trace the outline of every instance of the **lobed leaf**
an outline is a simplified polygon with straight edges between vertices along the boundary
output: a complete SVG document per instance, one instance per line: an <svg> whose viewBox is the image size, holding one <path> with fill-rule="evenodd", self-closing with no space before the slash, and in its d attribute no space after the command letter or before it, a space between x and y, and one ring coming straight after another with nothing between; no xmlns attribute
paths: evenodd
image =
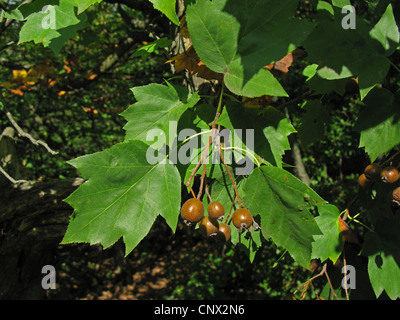
<svg viewBox="0 0 400 320"><path fill-rule="evenodd" d="M321 20L319 24L311 33L307 39L303 44L308 54L308 58L311 63L315 63L319 65L318 74L322 79L334 80L346 78L351 76L359 78L360 95L363 100L368 93L375 85L383 80L389 69L389 62L384 51L381 46L377 46L377 37L386 48L388 45L388 39L392 39L395 35L397 27L391 22L382 22L388 20L389 12L385 14L385 19L380 22L371 30L367 24L360 18L356 17L356 29L344 29L341 24L343 16L339 8L334 8L335 13L333 19ZM389 30L382 31L383 26L389 26ZM393 49L393 44L389 47Z"/></svg>
<svg viewBox="0 0 400 320"><path fill-rule="evenodd" d="M400 143L400 112L398 107L398 103L400 100L400 94L394 95L388 90L384 88L374 89L365 100L365 108L355 123L355 128L360 134L360 140L359 147L364 147L372 162L380 155L387 152Z"/></svg>
<svg viewBox="0 0 400 320"><path fill-rule="evenodd" d="M319 215L315 219L323 235L314 235L314 240L315 240L312 244L312 258L319 259L323 261L329 258L334 264L342 252L344 243L339 223L339 219L340 213L337 207L333 205L329 204L330 205L317 205Z"/></svg>
<svg viewBox="0 0 400 320"><path fill-rule="evenodd" d="M186 18L189 31L193 45L202 62L213 71L225 74L225 83L228 89L236 94L251 97L265 95L288 96L276 79L263 67L277 61L302 43L314 26L306 22L297 20L292 18L296 6L295 2L289 1L282 3L278 6L271 0L246 1L216 0L212 2L205 0L200 0L188 6Z"/></svg>
<svg viewBox="0 0 400 320"><path fill-rule="evenodd" d="M175 165L167 163L149 164L146 158L147 145L139 141L129 141L114 146L101 152L83 156L68 162L81 172L81 174L87 181L82 185L65 200L74 208L74 213L71 219L62 243L81 242L100 243L105 247L109 247L123 236L126 247L127 256L147 234L157 216L161 215L174 232L178 221L180 206L181 179Z"/></svg>
<svg viewBox="0 0 400 320"><path fill-rule="evenodd" d="M248 178L243 189L243 199L254 216L260 215L261 220L260 224L263 236L266 238L271 237L277 246L281 246L287 249L296 262L305 268L309 268L310 259L311 259L313 236L322 234L314 218L310 212L310 206L325 203L325 201L311 189L295 177L288 172L280 168L263 166L253 170L252 174Z"/></svg>
<svg viewBox="0 0 400 320"><path fill-rule="evenodd" d="M155 146L160 147L165 143L171 147L176 135L176 127L179 120L183 113L189 108L194 106L200 99L197 93L193 94L189 94L188 90L183 87L175 87L171 85L166 86L153 83L148 85L134 88L132 90L137 101L121 114L127 121L124 127L126 131L125 141L130 140L139 140L149 144L148 135L150 130L155 130L159 137L164 138Z"/></svg>
<svg viewBox="0 0 400 320"><path fill-rule="evenodd" d="M264 158L266 161L279 167L282 167L282 157L285 151L290 149L290 145L288 140L288 136L296 131L290 122L283 113L274 108L270 107L260 112L249 108L245 108L240 104L236 102L228 102L218 122L220 124L231 131L233 139L234 146L239 146L244 149L248 148L251 151ZM235 130L241 130L242 135L240 137Z"/></svg>
<svg viewBox="0 0 400 320"><path fill-rule="evenodd" d="M394 300L400 298L400 253L397 251L388 250L387 242L379 234L371 232L368 232L365 237L365 242L361 254L368 257L368 273L371 284L377 298L378 298L384 290L389 297ZM398 223L396 227L400 226ZM396 231L398 234L398 229Z"/></svg>

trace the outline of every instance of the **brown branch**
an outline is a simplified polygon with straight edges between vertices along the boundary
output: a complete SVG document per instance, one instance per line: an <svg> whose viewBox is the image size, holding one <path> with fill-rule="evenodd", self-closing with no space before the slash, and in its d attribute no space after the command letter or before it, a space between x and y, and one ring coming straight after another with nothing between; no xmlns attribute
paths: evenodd
<svg viewBox="0 0 400 320"><path fill-rule="evenodd" d="M212 125L211 134L205 149L200 158L200 159L197 164L190 176L186 184L187 187L189 187L192 181L202 162L205 164L205 162L208 156L207 154L212 141L213 137L215 131L216 123L221 113L217 112ZM204 163L203 161L204 159Z"/></svg>
<svg viewBox="0 0 400 320"><path fill-rule="evenodd" d="M235 195L236 195L238 204L241 209L242 205L241 201L243 201L239 195L238 191L236 187L236 184L233 178L228 166L227 165L223 156L222 150L221 150L220 146L218 147L221 159L222 160L228 174L232 183L233 189L234 187Z"/></svg>

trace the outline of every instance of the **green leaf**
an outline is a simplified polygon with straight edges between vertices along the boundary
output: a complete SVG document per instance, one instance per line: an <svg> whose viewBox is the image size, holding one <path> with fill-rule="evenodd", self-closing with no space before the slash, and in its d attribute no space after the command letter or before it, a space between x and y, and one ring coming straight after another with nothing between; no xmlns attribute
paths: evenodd
<svg viewBox="0 0 400 320"><path fill-rule="evenodd" d="M365 237L365 240L361 254L368 257L368 272L371 284L377 298L385 291L388 296L392 299L398 299L400 296L400 253L398 250L399 241L397 244L397 251L388 250L387 240L383 239L379 234L372 232L368 232ZM391 228L397 235L400 225L396 224L397 229Z"/></svg>
<svg viewBox="0 0 400 320"><path fill-rule="evenodd" d="M102 2L102 0L74 0L75 6L78 7L78 14L82 13L84 11L93 4Z"/></svg>
<svg viewBox="0 0 400 320"><path fill-rule="evenodd" d="M150 54L156 52L157 48L162 48L170 46L172 42L171 40L165 37L159 39L155 41L142 46L133 53L132 56L133 57L141 56L143 58L147 58Z"/></svg>
<svg viewBox="0 0 400 320"><path fill-rule="evenodd" d="M33 41L36 43L42 43L45 47L49 45L52 40L61 36L60 29L64 29L82 22L75 14L74 8L74 0L60 0L59 5L52 5L44 6L42 11L38 11L30 14L26 17L26 22L21 29L20 32L19 44L26 42ZM32 12L33 8L37 9L37 5L34 7L29 7L28 12Z"/></svg>
<svg viewBox="0 0 400 320"><path fill-rule="evenodd" d="M149 0L153 5L155 9L159 10L160 11L167 16L167 18L171 20L174 24L179 25L179 20L178 18L175 10L176 0Z"/></svg>
<svg viewBox="0 0 400 320"><path fill-rule="evenodd" d="M148 136L150 129L160 137L160 141L153 145L156 149L165 143L171 146L176 136L176 126L182 114L189 108L194 106L200 99L197 93L193 94L189 94L188 90L183 87L174 87L170 85L166 86L154 83L149 85L133 88L132 90L137 101L121 114L127 120L127 124L124 127L126 134L125 140L140 140L149 144Z"/></svg>
<svg viewBox="0 0 400 320"><path fill-rule="evenodd" d="M317 205L319 215L315 219L323 235L314 235L314 240L315 240L312 244L312 258L319 259L322 261L324 261L329 258L334 264L342 252L344 243L342 238L340 229L339 220L340 212L336 206L328 204L330 205Z"/></svg>
<svg viewBox="0 0 400 320"><path fill-rule="evenodd" d="M236 94L251 97L265 95L288 96L277 80L263 67L280 59L302 43L314 26L304 21L297 20L292 17L296 7L296 3L291 1L284 2L278 6L271 0L249 1L236 1L216 0L212 2L205 0L201 0L187 7L187 22L193 45L200 59L213 71L225 74L225 83L228 89Z"/></svg>
<svg viewBox="0 0 400 320"><path fill-rule="evenodd" d="M88 180L65 200L75 209L62 243L81 242L100 243L105 247L109 247L123 236L126 247L127 256L147 234L157 216L161 215L174 232L177 225L180 207L181 182L179 174L175 166L169 163L163 164L150 165L146 159L147 145L139 141L129 141L114 146L101 152L83 156L68 162L81 172L81 176Z"/></svg>
<svg viewBox="0 0 400 320"><path fill-rule="evenodd" d="M76 33L81 30L86 28L90 25L87 20L87 16L84 12L77 17L81 21L77 24L73 25L67 27L60 30L59 29L60 36L56 38L50 40L48 46L55 54L58 54L64 46L66 42L74 37L75 37Z"/></svg>
<svg viewBox="0 0 400 320"><path fill-rule="evenodd" d="M303 108L306 112L302 118L301 124L298 130L300 139L304 147L305 147L325 137L325 129L329 116L328 112L326 111L326 107L322 105L320 101L316 100L309 100Z"/></svg>
<svg viewBox="0 0 400 320"><path fill-rule="evenodd" d="M233 142L234 146L239 146L244 149L247 148L263 158L270 163L279 167L282 167L282 157L285 151L290 149L290 145L288 140L288 136L296 131L285 115L276 109L271 107L260 112L244 107L239 103L230 101L224 109L218 123L230 130L233 135ZM242 138L234 131L242 129ZM254 135L249 134L254 131ZM241 159L238 155L237 160Z"/></svg>
<svg viewBox="0 0 400 320"><path fill-rule="evenodd" d="M280 96L288 96L277 79L273 76L269 70L261 69L255 74L251 73L247 75L240 60L234 60L230 66L229 71L224 78L226 86L237 95L249 97L258 97L263 95Z"/></svg>
<svg viewBox="0 0 400 320"><path fill-rule="evenodd" d="M371 38L369 28L361 18L356 17L356 29L343 29L341 23L343 16L339 8L335 8L335 20L322 20L303 43L308 55L307 59L311 62L319 65L318 74L321 78L332 80L346 78L352 76L359 77L359 83L361 98L363 99L374 86L383 80L389 69L389 62L385 55L375 46L376 40Z"/></svg>
<svg viewBox="0 0 400 320"><path fill-rule="evenodd" d="M384 88L377 88L372 91L365 100L365 108L356 122L355 129L360 132L360 140L359 147L365 147L365 150L370 157L372 162L380 155L389 151L398 144L400 143L400 111L398 107L398 103L400 100L400 94L397 94L395 100L393 94L388 90Z"/></svg>
<svg viewBox="0 0 400 320"><path fill-rule="evenodd" d="M325 203L323 199L311 189L291 174L280 168L263 166L254 169L252 173L247 179L243 191L243 198L251 213L255 216L259 215L261 219L260 224L263 236L266 238L271 237L277 246L281 246L288 250L288 251L297 263L308 269L311 257L313 236L321 234L317 224L310 212L310 206Z"/></svg>
<svg viewBox="0 0 400 320"><path fill-rule="evenodd" d="M201 0L187 7L186 18L191 39L197 54L204 63L212 70L219 73L225 73L235 56L237 46L239 30L240 26L237 20L231 14L221 11L220 5L224 2L220 0L211 2L206 0Z"/></svg>
<svg viewBox="0 0 400 320"><path fill-rule="evenodd" d="M59 0L37 0L35 1L22 4L15 9L13 10L9 13L6 12L2 15L6 18L14 19L22 21L27 19L31 14L40 12L45 11L46 7L46 6L50 5L54 6L59 4Z"/></svg>
<svg viewBox="0 0 400 320"><path fill-rule="evenodd" d="M400 35L393 12L392 4L389 4L386 10L378 22L370 32L371 39L376 39L382 46L386 52L386 56L390 56L396 49L399 43L399 39Z"/></svg>

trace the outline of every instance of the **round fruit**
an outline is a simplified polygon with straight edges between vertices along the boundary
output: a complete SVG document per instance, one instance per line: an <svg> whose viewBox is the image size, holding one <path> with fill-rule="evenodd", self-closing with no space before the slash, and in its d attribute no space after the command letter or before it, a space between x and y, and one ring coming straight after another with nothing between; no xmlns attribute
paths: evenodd
<svg viewBox="0 0 400 320"><path fill-rule="evenodd" d="M372 182L373 181L369 180L365 174L361 174L358 179L358 182L361 187L365 189L366 188L370 186Z"/></svg>
<svg viewBox="0 0 400 320"><path fill-rule="evenodd" d="M222 240L228 241L230 239L231 235L231 230L230 226L224 223L220 223L219 225L218 236L220 236Z"/></svg>
<svg viewBox="0 0 400 320"><path fill-rule="evenodd" d="M252 216L248 209L243 208L239 208L233 213L232 217L232 221L235 227L239 229L240 232L241 230L249 228L252 224Z"/></svg>
<svg viewBox="0 0 400 320"><path fill-rule="evenodd" d="M208 205L207 210L210 217L216 219L222 219L225 213L225 210L222 204L216 201L213 201Z"/></svg>
<svg viewBox="0 0 400 320"><path fill-rule="evenodd" d="M383 182L388 183L392 183L396 182L399 178L399 174L398 170L394 167L392 166L391 166L384 168L381 172L381 178Z"/></svg>
<svg viewBox="0 0 400 320"><path fill-rule="evenodd" d="M398 188L394 189L391 195L391 201L400 206L400 187L396 187Z"/></svg>
<svg viewBox="0 0 400 320"><path fill-rule="evenodd" d="M199 200L195 198L191 198L184 203L181 209L181 215L184 220L186 224L196 223L200 221L203 218L204 214L204 207L203 203Z"/></svg>
<svg viewBox="0 0 400 320"><path fill-rule="evenodd" d="M379 179L382 169L378 164L374 163L369 165L365 168L364 172L367 178L371 180Z"/></svg>
<svg viewBox="0 0 400 320"><path fill-rule="evenodd" d="M218 234L219 227L218 225L218 221L215 219L211 218L208 216L204 216L201 220L199 224L199 231L202 236L207 237L214 236Z"/></svg>

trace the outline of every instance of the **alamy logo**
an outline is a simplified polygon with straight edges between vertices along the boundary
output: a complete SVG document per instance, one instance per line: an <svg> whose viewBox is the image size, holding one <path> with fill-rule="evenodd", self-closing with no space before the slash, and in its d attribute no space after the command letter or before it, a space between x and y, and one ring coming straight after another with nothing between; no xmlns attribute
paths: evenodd
<svg viewBox="0 0 400 320"><path fill-rule="evenodd" d="M354 7L355 6L347 5L343 7L341 12L344 14L346 14L343 18L341 22L342 28L346 30L349 29L356 29L356 11Z"/></svg>
<svg viewBox="0 0 400 320"><path fill-rule="evenodd" d="M341 285L342 285L342 288L347 290L350 289L356 289L356 272L354 266L350 265L343 266L342 271L342 272L344 275Z"/></svg>
<svg viewBox="0 0 400 320"><path fill-rule="evenodd" d="M47 290L48 289L56 289L56 271L54 266L50 265L44 265L41 272L42 274L46 274L42 279L41 284L43 289Z"/></svg>
<svg viewBox="0 0 400 320"><path fill-rule="evenodd" d="M210 155L201 161L205 163L219 164L222 163L218 148L221 148L225 162L230 165L234 162L239 166L235 168L235 175L248 175L254 170L254 162L258 162L253 154L254 146L254 129L235 129L232 133L229 129L224 129L218 132L216 129L210 130L202 130L199 134L194 130L189 128L183 129L176 135L177 121L169 121L168 143L169 149L167 161L166 157L167 133L160 129L152 129L147 132L146 139L149 142L154 142L147 151L146 155L146 159L149 164L165 163L167 162L175 164L196 164L200 159L201 153L208 144L210 137L212 138ZM245 142L246 149L242 149Z"/></svg>
<svg viewBox="0 0 400 320"><path fill-rule="evenodd" d="M41 23L43 29L56 29L56 14L55 7L52 5L47 5L43 7L42 12L46 14Z"/></svg>

